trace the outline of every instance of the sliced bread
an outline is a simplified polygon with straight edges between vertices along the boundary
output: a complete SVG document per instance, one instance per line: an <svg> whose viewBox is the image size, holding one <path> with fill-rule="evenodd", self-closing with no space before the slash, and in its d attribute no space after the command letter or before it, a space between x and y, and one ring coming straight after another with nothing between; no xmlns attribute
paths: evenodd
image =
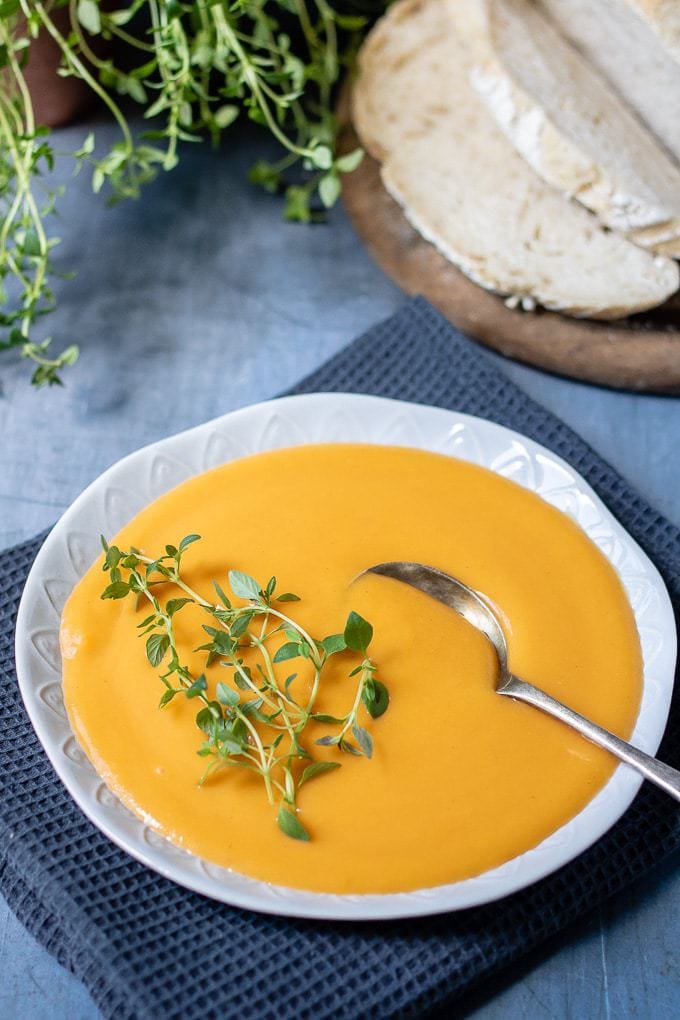
<svg viewBox="0 0 680 1020"><path fill-rule="evenodd" d="M628 0L629 4L644 18L653 30L658 34L666 48L675 55L676 60L680 61L680 3L676 0Z"/></svg>
<svg viewBox="0 0 680 1020"><path fill-rule="evenodd" d="M680 3L676 0L626 0L641 16L660 37L665 45L673 53L680 62Z"/></svg>
<svg viewBox="0 0 680 1020"><path fill-rule="evenodd" d="M680 255L680 168L607 83L529 0L470 0L451 8L459 32L466 34L475 57L470 79L506 135L535 170L551 184L572 196L597 214L606 225L655 250L658 244L666 254Z"/></svg>
<svg viewBox="0 0 680 1020"><path fill-rule="evenodd" d="M539 5L596 69L601 71L615 89L637 113L674 157L680 162L680 10L679 0L538 0Z"/></svg>
<svg viewBox="0 0 680 1020"><path fill-rule="evenodd" d="M577 316L615 318L658 305L678 288L678 266L669 259L646 252L619 234L604 230L589 212L541 180L501 132L470 83L465 39L457 32L448 5L459 0L399 0L371 33L360 52L360 73L353 93L353 120L366 147L383 162L382 179L416 229L477 283L530 307L536 303Z"/></svg>

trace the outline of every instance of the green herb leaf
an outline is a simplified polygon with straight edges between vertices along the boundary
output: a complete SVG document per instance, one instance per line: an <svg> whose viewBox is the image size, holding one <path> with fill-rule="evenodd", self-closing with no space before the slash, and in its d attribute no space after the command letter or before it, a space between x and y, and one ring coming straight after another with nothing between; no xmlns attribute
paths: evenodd
<svg viewBox="0 0 680 1020"><path fill-rule="evenodd" d="M276 601L285 603L288 602L296 602L300 601L300 597L295 594L287 592L277 596Z"/></svg>
<svg viewBox="0 0 680 1020"><path fill-rule="evenodd" d="M353 610L349 615L345 626L344 637L347 647L353 650L361 652L365 654L373 636L373 629L370 623L369 623Z"/></svg>
<svg viewBox="0 0 680 1020"><path fill-rule="evenodd" d="M203 707L198 713L196 717L196 725L201 731L209 734L213 728L215 723L215 719L213 714L208 707Z"/></svg>
<svg viewBox="0 0 680 1020"><path fill-rule="evenodd" d="M128 583L121 581L114 581L105 588L100 597L102 600L111 599L115 600L124 598L130 593L130 587Z"/></svg>
<svg viewBox="0 0 680 1020"><path fill-rule="evenodd" d="M169 647L170 641L168 634L164 633L154 633L147 638L146 647L146 653L148 660L152 666L157 667L162 662Z"/></svg>
<svg viewBox="0 0 680 1020"><path fill-rule="evenodd" d="M237 687L242 690L250 690L252 683L252 674L250 668L242 664L240 668L241 671L236 671L233 676L234 681ZM251 682L249 685L248 681L249 679ZM245 677L241 675L245 673Z"/></svg>
<svg viewBox="0 0 680 1020"><path fill-rule="evenodd" d="M352 727L352 733L362 752L367 758L371 758L373 751L373 744L372 739L369 733L357 723L355 722Z"/></svg>
<svg viewBox="0 0 680 1020"><path fill-rule="evenodd" d="M300 821L296 814L281 804L277 817L277 822L280 829L283 833L291 838L302 841L310 841L310 835Z"/></svg>
<svg viewBox="0 0 680 1020"><path fill-rule="evenodd" d="M263 703L263 698L257 698L241 704L240 709L244 715L254 715L252 714L262 715L259 711ZM280 734L281 739L284 734Z"/></svg>
<svg viewBox="0 0 680 1020"><path fill-rule="evenodd" d="M179 691L172 689L167 689L162 695L159 702L159 708L162 708L172 700Z"/></svg>
<svg viewBox="0 0 680 1020"><path fill-rule="evenodd" d="M306 767L303 771L298 784L298 789L305 783L316 776L331 771L336 770L341 767L341 763L332 761L318 761Z"/></svg>
<svg viewBox="0 0 680 1020"><path fill-rule="evenodd" d="M95 0L79 0L77 7L77 16L80 23L90 34L97 35L101 30L101 23L99 7Z"/></svg>
<svg viewBox="0 0 680 1020"><path fill-rule="evenodd" d="M215 110L213 116L216 125L221 129L227 128L239 115L239 109L236 105L230 104L225 104Z"/></svg>
<svg viewBox="0 0 680 1020"><path fill-rule="evenodd" d="M223 682L218 682L216 686L216 692L218 700L224 705L229 706L234 706L240 703L240 699L239 694Z"/></svg>
<svg viewBox="0 0 680 1020"><path fill-rule="evenodd" d="M362 701L370 715L374 720L383 715L389 705L389 693L385 685L379 680L371 679L365 685L362 694Z"/></svg>
<svg viewBox="0 0 680 1020"><path fill-rule="evenodd" d="M238 597L249 600L258 600L260 593L260 588L256 581L249 575L243 572L235 570L229 570L229 582L233 593Z"/></svg>
<svg viewBox="0 0 680 1020"><path fill-rule="evenodd" d="M315 743L320 746L334 746L339 744L340 740L339 736L327 735L323 737L316 740Z"/></svg>
<svg viewBox="0 0 680 1020"><path fill-rule="evenodd" d="M178 548L180 553L184 551L189 545L199 540L200 540L201 536L197 534L191 534L184 537L180 542Z"/></svg>
<svg viewBox="0 0 680 1020"><path fill-rule="evenodd" d="M322 639L321 644L325 652L328 657L339 652L346 650L347 646L344 634L334 634Z"/></svg>
<svg viewBox="0 0 680 1020"><path fill-rule="evenodd" d="M171 617L186 604L195 602L190 598L177 598L167 601L166 610L167 615Z"/></svg>
<svg viewBox="0 0 680 1020"><path fill-rule="evenodd" d="M327 145L319 145L312 152L311 157L313 164L318 168L324 170L330 169L332 162L332 151Z"/></svg>
<svg viewBox="0 0 680 1020"><path fill-rule="evenodd" d="M248 630L254 614L245 612L235 619L231 625L230 632L232 638L240 638Z"/></svg>
<svg viewBox="0 0 680 1020"><path fill-rule="evenodd" d="M243 749L242 743L231 738L227 737L222 742L222 747L230 754L240 754Z"/></svg>
<svg viewBox="0 0 680 1020"><path fill-rule="evenodd" d="M354 756L362 756L362 751L345 738L343 738L338 741L338 745L341 750L349 753Z"/></svg>
<svg viewBox="0 0 680 1020"><path fill-rule="evenodd" d="M223 604L227 609L231 609L231 603L220 586L217 581L213 580L213 585L218 597Z"/></svg>
<svg viewBox="0 0 680 1020"><path fill-rule="evenodd" d="M329 172L320 181L318 187L320 197L324 207L331 208L336 202L341 192L341 183L337 173Z"/></svg>
<svg viewBox="0 0 680 1020"><path fill-rule="evenodd" d="M273 663L278 663L292 659L301 655L301 644L294 642L287 642L280 647L276 652L273 658Z"/></svg>
<svg viewBox="0 0 680 1020"><path fill-rule="evenodd" d="M204 673L197 677L190 686L184 690L187 698L191 699L200 695L207 689L207 683Z"/></svg>
<svg viewBox="0 0 680 1020"><path fill-rule="evenodd" d="M337 159L334 164L337 171L341 173L348 173L353 171L359 166L363 159L364 155L364 150L360 148L356 148L351 152Z"/></svg>

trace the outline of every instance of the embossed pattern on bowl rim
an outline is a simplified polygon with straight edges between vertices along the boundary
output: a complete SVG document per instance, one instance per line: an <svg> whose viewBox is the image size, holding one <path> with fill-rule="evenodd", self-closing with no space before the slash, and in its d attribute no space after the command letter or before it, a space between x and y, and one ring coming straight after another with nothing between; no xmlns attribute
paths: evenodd
<svg viewBox="0 0 680 1020"><path fill-rule="evenodd" d="M521 889L566 864L602 836L627 808L642 782L637 774L620 764L607 784L579 814L535 847L499 867L464 881L406 893L359 895L314 893L272 885L208 863L168 842L121 804L100 779L74 739L61 699L61 665L58 641L59 615L67 594L100 553L99 533L114 534L145 505L190 476L235 458L270 449L319 442L363 442L408 446L456 456L481 465L517 482L568 514L598 546L618 572L631 601L641 641L644 665L644 695L631 741L654 755L665 727L672 692L676 650L675 622L668 593L656 568L576 471L546 448L509 429L469 415L382 398L350 394L311 394L277 399L247 407L138 450L109 468L78 497L48 536L30 572L19 609L16 639L17 671L21 693L33 725L55 769L79 807L101 831L137 860L185 887L227 903L264 912L301 917L356 920L425 915L480 905Z"/></svg>

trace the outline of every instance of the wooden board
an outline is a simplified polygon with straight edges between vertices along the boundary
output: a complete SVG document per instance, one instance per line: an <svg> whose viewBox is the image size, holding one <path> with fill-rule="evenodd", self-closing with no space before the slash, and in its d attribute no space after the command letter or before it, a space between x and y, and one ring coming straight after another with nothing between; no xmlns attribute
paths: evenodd
<svg viewBox="0 0 680 1020"><path fill-rule="evenodd" d="M343 201L353 225L382 269L410 295L422 294L463 332L505 355L549 371L608 386L657 393L680 394L680 299L677 295L659 309L611 323L575 319L545 311L525 312L508 308L503 298L479 288L418 234L382 185L378 163L367 154L357 170L343 178ZM345 127L342 147L347 152L359 143L352 128Z"/></svg>

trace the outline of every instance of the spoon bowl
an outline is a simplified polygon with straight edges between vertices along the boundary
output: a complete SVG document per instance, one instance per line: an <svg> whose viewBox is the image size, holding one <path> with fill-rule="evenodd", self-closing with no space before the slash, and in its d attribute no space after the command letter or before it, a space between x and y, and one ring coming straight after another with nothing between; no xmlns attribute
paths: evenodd
<svg viewBox="0 0 680 1020"><path fill-rule="evenodd" d="M488 598L458 579L436 568L412 561L392 561L377 564L365 569L359 577L370 574L386 577L408 584L451 608L486 637L495 650L499 668L496 693L523 701L551 715L575 729L592 742L604 748L680 802L680 772L661 762L570 708L534 685L516 676L509 670L507 640L499 616Z"/></svg>

